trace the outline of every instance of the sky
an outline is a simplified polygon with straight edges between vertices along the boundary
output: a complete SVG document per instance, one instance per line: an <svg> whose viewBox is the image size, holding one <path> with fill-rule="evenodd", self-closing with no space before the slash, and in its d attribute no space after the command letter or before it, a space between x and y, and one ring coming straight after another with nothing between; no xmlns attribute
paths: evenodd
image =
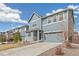
<svg viewBox="0 0 79 59"><path fill-rule="evenodd" d="M29 24L27 23L27 19L28 21L31 16L33 12L35 12L39 14L40 15L45 16L50 14L56 11L59 11L65 8L73 8L74 10L75 25L75 31L79 31L79 19L78 21L79 17L78 18L79 14L79 4L77 3L7 3L3 4L5 3L0 3L0 32L2 32L15 28L21 26Z"/></svg>

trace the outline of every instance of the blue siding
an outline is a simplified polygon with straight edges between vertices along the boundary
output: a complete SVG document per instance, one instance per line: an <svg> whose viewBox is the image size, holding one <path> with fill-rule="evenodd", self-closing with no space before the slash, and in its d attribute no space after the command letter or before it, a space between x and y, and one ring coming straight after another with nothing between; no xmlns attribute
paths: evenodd
<svg viewBox="0 0 79 59"><path fill-rule="evenodd" d="M64 40L64 36L63 33L57 33L57 31L67 31L68 25L67 23L68 23L68 20L67 19L63 19L60 21L59 18L58 18L59 16L55 14L56 18L53 18L53 16L47 17L47 18L43 19L43 30L44 30L44 33L48 33L48 34L44 34L44 38L46 42L62 42ZM50 20L50 23L47 22ZM56 32L56 33L52 33L52 32ZM56 19L56 21L53 20ZM67 18L67 16L66 17ZM49 33L49 32L51 32ZM51 33L51 34L50 34Z"/></svg>
<svg viewBox="0 0 79 59"><path fill-rule="evenodd" d="M34 14L31 19L31 21L35 20L39 18L38 15Z"/></svg>
<svg viewBox="0 0 79 59"><path fill-rule="evenodd" d="M34 14L31 19L29 23L29 30L33 30L37 29L41 30L41 19L38 15ZM31 32L31 36L28 36L28 32L27 35L27 40L29 41L33 41L33 32Z"/></svg>
<svg viewBox="0 0 79 59"><path fill-rule="evenodd" d="M66 30L67 26L65 25L67 25L66 21L61 21L57 22L56 23L54 22L50 24L46 25L43 25L43 28L44 32L48 32L51 31L49 32L57 31L61 30L60 31L62 30Z"/></svg>
<svg viewBox="0 0 79 59"><path fill-rule="evenodd" d="M41 19L39 18L37 19L35 20L37 21L32 21L31 19L29 28L30 30L35 29L41 29ZM36 26L32 26L35 24L36 24Z"/></svg>

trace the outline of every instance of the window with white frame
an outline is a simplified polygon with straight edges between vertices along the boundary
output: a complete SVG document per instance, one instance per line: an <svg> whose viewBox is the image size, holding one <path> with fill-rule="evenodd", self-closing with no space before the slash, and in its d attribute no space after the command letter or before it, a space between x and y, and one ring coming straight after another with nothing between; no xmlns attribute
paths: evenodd
<svg viewBox="0 0 79 59"><path fill-rule="evenodd" d="M48 23L51 23L52 21L52 17L49 17L48 19Z"/></svg>
<svg viewBox="0 0 79 59"><path fill-rule="evenodd" d="M59 21L63 20L63 12L62 12L60 13L59 14Z"/></svg>
<svg viewBox="0 0 79 59"><path fill-rule="evenodd" d="M67 11L64 11L64 19L67 19Z"/></svg>
<svg viewBox="0 0 79 59"><path fill-rule="evenodd" d="M29 31L28 36L31 36L31 32L30 33Z"/></svg>
<svg viewBox="0 0 79 59"><path fill-rule="evenodd" d="M33 23L33 27L37 26L36 25L36 23Z"/></svg>
<svg viewBox="0 0 79 59"><path fill-rule="evenodd" d="M53 22L56 22L56 15L54 15L53 18Z"/></svg>

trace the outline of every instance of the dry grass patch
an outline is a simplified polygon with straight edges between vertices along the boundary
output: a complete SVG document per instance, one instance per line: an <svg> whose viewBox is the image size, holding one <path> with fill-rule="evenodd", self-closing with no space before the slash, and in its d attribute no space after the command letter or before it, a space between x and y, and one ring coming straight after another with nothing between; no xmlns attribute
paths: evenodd
<svg viewBox="0 0 79 59"><path fill-rule="evenodd" d="M21 42L19 41L18 43L8 44L1 44L0 47L0 51L1 51L13 48L22 47L28 45L35 44L28 41L26 42Z"/></svg>
<svg viewBox="0 0 79 59"><path fill-rule="evenodd" d="M0 45L0 51L9 49L19 47L24 46L22 44L16 43L14 44L4 44Z"/></svg>

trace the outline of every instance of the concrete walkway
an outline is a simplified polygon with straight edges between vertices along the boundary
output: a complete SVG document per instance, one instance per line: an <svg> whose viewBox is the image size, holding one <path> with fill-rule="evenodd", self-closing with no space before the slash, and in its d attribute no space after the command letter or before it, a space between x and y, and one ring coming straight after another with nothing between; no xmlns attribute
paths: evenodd
<svg viewBox="0 0 79 59"><path fill-rule="evenodd" d="M35 56L40 54L46 51L59 45L60 44L62 43L53 43L43 42L41 43L37 43L30 45L18 48L9 49L4 51L2 51L0 52L0 56Z"/></svg>

